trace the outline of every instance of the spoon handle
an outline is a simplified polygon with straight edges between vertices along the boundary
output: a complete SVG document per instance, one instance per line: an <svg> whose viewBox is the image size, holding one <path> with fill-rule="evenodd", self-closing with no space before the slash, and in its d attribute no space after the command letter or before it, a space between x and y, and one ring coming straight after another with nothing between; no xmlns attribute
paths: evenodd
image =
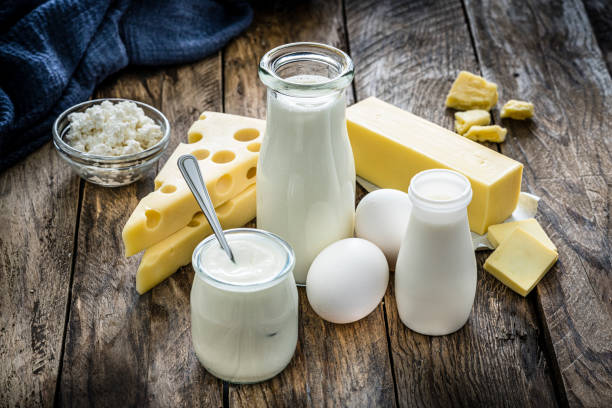
<svg viewBox="0 0 612 408"><path fill-rule="evenodd" d="M193 155L187 154L179 157L177 164L180 170L195 198L212 228L215 235L232 262L235 262L234 256L224 234L215 211L207 189L201 175L200 169L196 158Z"/></svg>

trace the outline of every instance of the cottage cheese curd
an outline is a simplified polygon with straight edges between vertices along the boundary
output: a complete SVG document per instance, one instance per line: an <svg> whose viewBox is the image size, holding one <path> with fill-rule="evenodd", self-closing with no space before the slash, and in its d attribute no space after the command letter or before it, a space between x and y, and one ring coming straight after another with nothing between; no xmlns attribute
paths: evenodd
<svg viewBox="0 0 612 408"><path fill-rule="evenodd" d="M82 152L105 156L120 156L144 151L154 145L162 139L163 135L161 128L150 117L146 116L143 110L134 103L129 101L124 101L114 104L109 101L105 101L100 104L92 106L83 112L76 112L67 116L71 126L64 140L72 147Z"/></svg>

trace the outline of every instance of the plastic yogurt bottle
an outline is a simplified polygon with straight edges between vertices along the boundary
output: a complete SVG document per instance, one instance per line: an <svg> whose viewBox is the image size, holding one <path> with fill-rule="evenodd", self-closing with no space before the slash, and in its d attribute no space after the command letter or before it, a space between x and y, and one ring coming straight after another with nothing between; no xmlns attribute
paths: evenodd
<svg viewBox="0 0 612 408"><path fill-rule="evenodd" d="M403 323L414 331L428 335L445 335L460 329L467 321L474 301L477 275L475 255L472 244L467 215L467 207L473 197L469 180L459 173L450 170L436 169L424 171L415 175L411 181L408 193L413 206L406 232L401 245L395 272L395 287L398 312Z"/></svg>
<svg viewBox="0 0 612 408"><path fill-rule="evenodd" d="M345 110L346 104L345 89L353 80L353 65L349 56L334 47L315 43L294 43L278 47L265 54L260 63L259 70L260 78L267 87L267 122L266 133L260 152L257 174L257 227L280 235L290 243L296 254L295 279L298 284L304 284L310 264L319 252L335 241L353 236L355 201L355 166L346 126Z"/></svg>
<svg viewBox="0 0 612 408"><path fill-rule="evenodd" d="M195 272L191 293L191 322L193 347L200 362L213 376L234 383L251 383L266 380L281 372L290 361L296 348L298 332L298 296L292 272L294 264L294 255L290 246L278 236L261 230L243 228L224 231L237 263L233 264L213 234L201 242L194 251L192 261Z"/></svg>

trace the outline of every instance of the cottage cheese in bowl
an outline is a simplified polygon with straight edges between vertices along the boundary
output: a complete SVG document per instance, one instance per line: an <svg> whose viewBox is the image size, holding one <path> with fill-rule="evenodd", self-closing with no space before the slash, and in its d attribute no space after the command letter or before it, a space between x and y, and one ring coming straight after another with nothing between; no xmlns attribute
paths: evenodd
<svg viewBox="0 0 612 408"><path fill-rule="evenodd" d="M67 116L70 126L64 140L73 148L82 152L103 156L121 156L141 152L150 148L162 139L163 133L160 127L150 117L146 116L142 108L130 101L122 101L114 104L107 100L99 104L91 106L82 112L74 112Z"/></svg>
<svg viewBox="0 0 612 408"><path fill-rule="evenodd" d="M53 143L60 157L66 161L79 176L92 183L108 187L124 186L140 179L154 168L168 146L170 139L170 125L163 113L151 106L142 102L118 98L109 98L86 101L71 107L58 116L52 127Z"/></svg>

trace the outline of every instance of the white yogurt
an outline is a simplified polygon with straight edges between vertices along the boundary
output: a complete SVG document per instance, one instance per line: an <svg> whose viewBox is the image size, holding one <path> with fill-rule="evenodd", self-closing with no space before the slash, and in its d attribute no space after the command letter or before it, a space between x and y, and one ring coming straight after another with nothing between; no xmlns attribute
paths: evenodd
<svg viewBox="0 0 612 408"><path fill-rule="evenodd" d="M257 227L276 233L289 242L295 251L296 263L294 274L297 283L304 284L310 265L317 254L333 242L353 236L355 191L355 170L353 156L347 133L345 117L345 96L344 91L313 97L294 97L268 90L266 135L260 153L257 177ZM299 75L286 79L294 83L311 84L329 80L325 77L311 75Z"/></svg>
<svg viewBox="0 0 612 408"><path fill-rule="evenodd" d="M411 329L420 333L430 335L444 335L455 331L462 327L468 319L474 299L476 287L476 263L469 228L466 208L471 199L472 194L469 181L460 174L447 170L429 170L415 175L409 189L409 195L413 206L405 235L402 242L396 266L395 287L398 312L403 323Z"/></svg>
<svg viewBox="0 0 612 408"><path fill-rule="evenodd" d="M191 293L191 308L192 340L197 357L203 366L216 377L235 383L251 383L269 379L284 369L291 359L297 343L298 325L298 298L292 271L294 257L290 247L277 237L262 231L245 229L225 231L237 264L232 263L213 236L202 242L194 252L193 265L196 272Z"/></svg>

